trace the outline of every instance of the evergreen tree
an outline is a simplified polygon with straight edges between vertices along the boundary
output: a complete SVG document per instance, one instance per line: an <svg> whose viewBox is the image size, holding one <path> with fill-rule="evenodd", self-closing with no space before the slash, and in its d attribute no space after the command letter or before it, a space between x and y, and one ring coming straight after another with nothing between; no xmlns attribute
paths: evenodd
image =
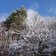
<svg viewBox="0 0 56 56"><path fill-rule="evenodd" d="M5 22L4 20L4 24L7 28L8 30L13 24L16 25L17 30L18 29L22 29L21 28L23 25L23 21L24 23L27 16L27 12L25 8L23 7L19 10L17 10L13 12L12 13L6 20Z"/></svg>

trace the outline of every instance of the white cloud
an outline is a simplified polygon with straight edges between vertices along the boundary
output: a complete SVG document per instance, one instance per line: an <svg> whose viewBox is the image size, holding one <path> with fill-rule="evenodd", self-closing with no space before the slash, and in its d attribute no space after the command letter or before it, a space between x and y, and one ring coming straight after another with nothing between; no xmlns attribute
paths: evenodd
<svg viewBox="0 0 56 56"><path fill-rule="evenodd" d="M39 4L35 2L35 3L32 4L30 8L35 10L39 8Z"/></svg>
<svg viewBox="0 0 56 56"><path fill-rule="evenodd" d="M4 21L4 19L5 21L8 15L8 13L0 13L0 22Z"/></svg>
<svg viewBox="0 0 56 56"><path fill-rule="evenodd" d="M56 14L56 8L52 8L48 11L51 13Z"/></svg>

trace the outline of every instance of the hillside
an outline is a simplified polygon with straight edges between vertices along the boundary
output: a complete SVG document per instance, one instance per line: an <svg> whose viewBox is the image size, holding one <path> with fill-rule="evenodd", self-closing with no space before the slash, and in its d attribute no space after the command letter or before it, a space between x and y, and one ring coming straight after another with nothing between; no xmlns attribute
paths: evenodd
<svg viewBox="0 0 56 56"><path fill-rule="evenodd" d="M56 21L55 17L44 17L38 14L36 11L32 10L27 10L27 16L25 22L24 20L24 25L22 22L23 26L22 28L21 25L20 25L19 25L17 20L19 17L14 21L12 22L16 24L14 25L13 23L12 26L9 26L10 28L7 29L6 27L7 25L6 26L2 24L0 24L1 25L0 28L0 56L55 56L56 54ZM8 24L10 25L12 23ZM20 26L20 28L18 27Z"/></svg>

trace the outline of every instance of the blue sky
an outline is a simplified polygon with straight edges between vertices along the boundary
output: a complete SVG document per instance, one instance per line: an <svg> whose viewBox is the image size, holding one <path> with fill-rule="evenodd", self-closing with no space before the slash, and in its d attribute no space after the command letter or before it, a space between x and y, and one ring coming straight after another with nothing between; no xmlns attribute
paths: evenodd
<svg viewBox="0 0 56 56"><path fill-rule="evenodd" d="M21 7L23 5L24 5L26 9L30 9L30 8L37 11L38 13L44 16L56 16L56 0L0 0L0 14L3 13L1 14L5 13L3 14L9 13L13 10L14 10Z"/></svg>

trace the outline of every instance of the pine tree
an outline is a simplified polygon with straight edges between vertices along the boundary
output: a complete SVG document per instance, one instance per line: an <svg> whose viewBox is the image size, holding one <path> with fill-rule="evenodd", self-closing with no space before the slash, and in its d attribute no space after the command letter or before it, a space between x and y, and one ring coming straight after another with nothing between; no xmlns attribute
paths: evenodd
<svg viewBox="0 0 56 56"><path fill-rule="evenodd" d="M4 20L4 24L7 28L8 30L12 25L16 25L17 30L18 29L22 29L21 28L23 25L23 21L24 23L27 17L27 12L25 8L23 6L19 11L18 9L15 11L11 13L13 14L9 15L9 16L6 20L5 22Z"/></svg>

